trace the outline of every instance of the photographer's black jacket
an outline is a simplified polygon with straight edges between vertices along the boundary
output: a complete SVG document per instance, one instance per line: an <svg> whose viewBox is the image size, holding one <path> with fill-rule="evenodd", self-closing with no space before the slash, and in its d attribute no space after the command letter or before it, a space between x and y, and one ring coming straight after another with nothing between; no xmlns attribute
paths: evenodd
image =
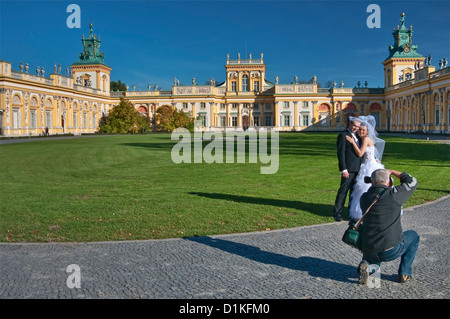
<svg viewBox="0 0 450 319"><path fill-rule="evenodd" d="M362 211L365 212L375 199L376 195L385 189L384 193L380 197L378 201L364 218L362 234L362 250L363 254L368 255L384 251L397 245L403 241L403 233L401 223L401 214L402 206L411 196L417 187L417 179L406 173L402 173L400 179L401 185L392 187L381 185L374 185L365 193L361 196L360 203Z"/></svg>

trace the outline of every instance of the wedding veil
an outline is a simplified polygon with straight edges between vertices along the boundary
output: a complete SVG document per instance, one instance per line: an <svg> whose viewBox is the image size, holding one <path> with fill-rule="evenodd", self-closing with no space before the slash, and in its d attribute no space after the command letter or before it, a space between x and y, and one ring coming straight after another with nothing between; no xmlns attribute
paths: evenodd
<svg viewBox="0 0 450 319"><path fill-rule="evenodd" d="M358 118L352 117L350 116L349 118L352 122L354 119L358 119L361 123L361 124L365 124L368 130L368 135L370 139L371 139L375 146L375 158L379 160L381 162L385 146L385 141L379 138L378 137L378 133L375 128L376 126L376 122L375 117L371 115L366 115L368 116L359 116Z"/></svg>

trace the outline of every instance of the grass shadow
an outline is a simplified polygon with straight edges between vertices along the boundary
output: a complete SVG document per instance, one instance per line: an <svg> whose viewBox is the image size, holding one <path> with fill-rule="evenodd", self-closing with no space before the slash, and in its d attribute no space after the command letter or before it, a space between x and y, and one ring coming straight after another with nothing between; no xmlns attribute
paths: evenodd
<svg viewBox="0 0 450 319"><path fill-rule="evenodd" d="M333 209L333 205L322 204L318 203L311 203L299 201L290 200L274 199L257 197L238 195L227 194L217 193L193 192L189 192L189 194L194 195L200 196L213 199L229 201L240 203L254 204L261 205L267 205L277 207L281 207L304 211L320 216L326 217L330 217Z"/></svg>
<svg viewBox="0 0 450 319"><path fill-rule="evenodd" d="M168 143L161 143L141 142L136 142L134 143L122 143L122 145L135 147L139 147L153 149L166 149L168 150L173 148L174 144Z"/></svg>
<svg viewBox="0 0 450 319"><path fill-rule="evenodd" d="M431 191L434 192L440 192L448 194L450 194L450 190L446 189L448 190L440 189L433 189L429 188L417 187L417 190Z"/></svg>

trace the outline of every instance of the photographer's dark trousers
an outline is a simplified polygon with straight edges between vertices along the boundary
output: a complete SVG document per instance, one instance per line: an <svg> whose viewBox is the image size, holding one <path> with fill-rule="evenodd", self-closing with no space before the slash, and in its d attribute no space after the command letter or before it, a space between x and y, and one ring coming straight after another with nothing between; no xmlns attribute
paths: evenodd
<svg viewBox="0 0 450 319"><path fill-rule="evenodd" d="M339 189L336 196L334 209L333 214L334 219L339 221L342 217L342 213L345 203L347 195L348 192L349 194L349 198L351 198L351 193L352 195L354 185L356 181L356 178L358 174L357 172L349 172L349 177L345 178L341 176L341 180ZM349 207L350 205L350 200L349 202Z"/></svg>
<svg viewBox="0 0 450 319"><path fill-rule="evenodd" d="M419 245L420 239L419 235L413 230L408 230L403 233L404 239L402 243L384 251L367 256L363 256L363 260L365 260L370 264L378 264L379 267L382 262L392 261L400 257L401 259L400 264L398 270L398 275L402 275L409 276L412 274L412 265L416 255L417 250Z"/></svg>

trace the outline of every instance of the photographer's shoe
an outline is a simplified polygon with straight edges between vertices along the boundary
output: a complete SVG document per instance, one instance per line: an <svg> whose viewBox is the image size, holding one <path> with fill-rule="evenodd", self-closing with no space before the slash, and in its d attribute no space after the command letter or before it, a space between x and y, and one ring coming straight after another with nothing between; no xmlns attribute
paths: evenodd
<svg viewBox="0 0 450 319"><path fill-rule="evenodd" d="M367 281L369 276L369 272L368 270L369 264L367 261L363 260L362 260L359 265L358 268L359 282L362 286L363 285L367 284Z"/></svg>
<svg viewBox="0 0 450 319"><path fill-rule="evenodd" d="M398 282L401 283L406 283L410 281L411 281L412 277L411 275L407 276L409 275L398 275Z"/></svg>

